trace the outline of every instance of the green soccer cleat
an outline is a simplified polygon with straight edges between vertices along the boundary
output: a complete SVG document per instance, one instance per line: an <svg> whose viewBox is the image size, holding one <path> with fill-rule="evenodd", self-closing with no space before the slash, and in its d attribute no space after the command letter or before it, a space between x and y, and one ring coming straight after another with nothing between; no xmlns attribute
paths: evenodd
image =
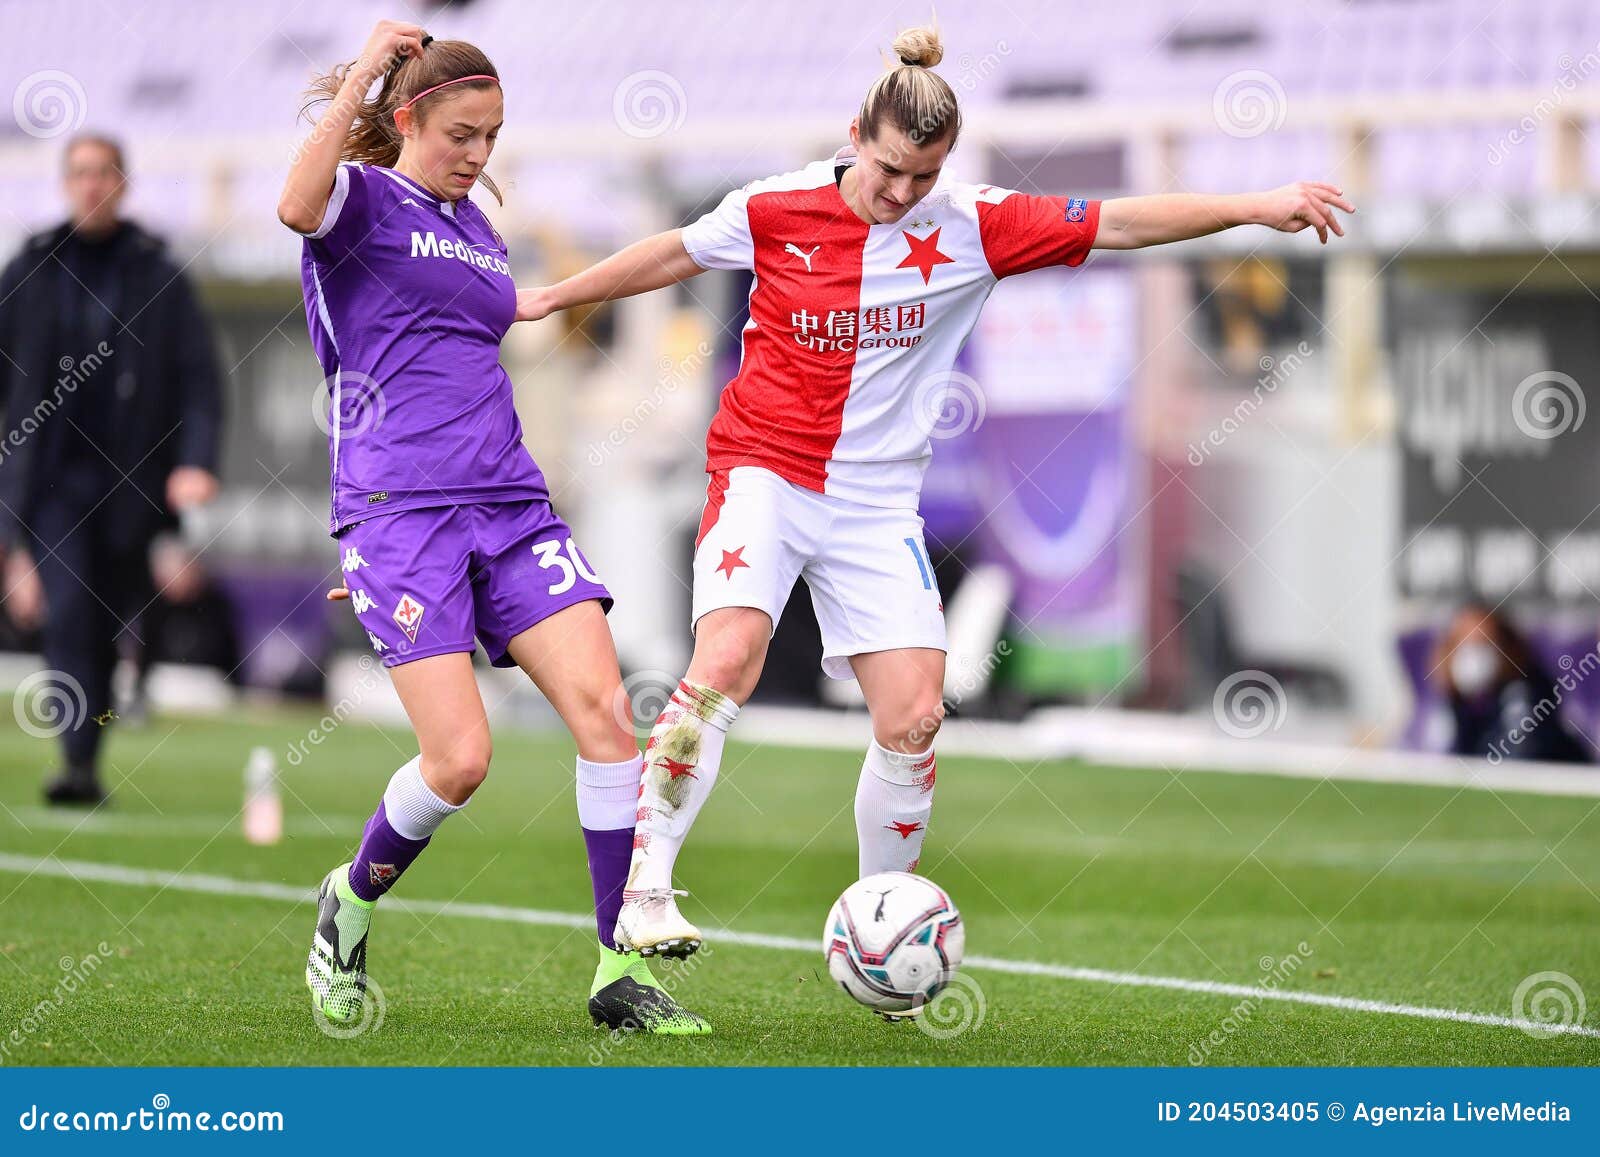
<svg viewBox="0 0 1600 1157"><path fill-rule="evenodd" d="M636 955L618 953L601 945L601 958L591 990L588 1009L595 1026L621 1032L641 1032L659 1035L702 1035L711 1033L711 1026L699 1015L680 1006L652 975L647 961Z"/></svg>
<svg viewBox="0 0 1600 1157"><path fill-rule="evenodd" d="M314 1011L332 1022L343 1024L356 1018L361 1012L368 984L365 968L368 932L375 903L357 897L348 884L349 862L331 871L322 881L318 894L318 915L313 944L307 960L306 977Z"/></svg>

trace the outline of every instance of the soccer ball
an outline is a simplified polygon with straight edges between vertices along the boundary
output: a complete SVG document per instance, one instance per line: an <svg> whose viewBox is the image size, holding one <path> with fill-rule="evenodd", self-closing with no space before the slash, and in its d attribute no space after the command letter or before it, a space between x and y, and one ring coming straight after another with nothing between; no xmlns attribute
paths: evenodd
<svg viewBox="0 0 1600 1157"><path fill-rule="evenodd" d="M830 910L824 934L824 949L830 974L856 1001L889 1019L915 1015L954 977L963 957L965 933L959 912L943 890L923 877L903 872L885 872L863 878L846 889Z"/></svg>

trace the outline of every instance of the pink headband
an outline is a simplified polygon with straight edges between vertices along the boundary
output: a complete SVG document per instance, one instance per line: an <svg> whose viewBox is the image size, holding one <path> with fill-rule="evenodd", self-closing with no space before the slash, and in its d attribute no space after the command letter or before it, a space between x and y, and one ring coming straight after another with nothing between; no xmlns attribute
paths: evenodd
<svg viewBox="0 0 1600 1157"><path fill-rule="evenodd" d="M500 84L499 77L487 74L477 74L453 79L423 90L398 107L404 109L408 109L419 100L441 89L457 84L475 81L491 81L498 85Z"/></svg>

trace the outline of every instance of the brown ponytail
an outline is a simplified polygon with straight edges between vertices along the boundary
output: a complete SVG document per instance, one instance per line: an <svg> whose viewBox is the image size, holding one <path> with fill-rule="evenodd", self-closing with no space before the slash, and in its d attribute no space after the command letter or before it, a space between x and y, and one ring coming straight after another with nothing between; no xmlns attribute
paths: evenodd
<svg viewBox="0 0 1600 1157"><path fill-rule="evenodd" d="M477 76L499 77L496 68L483 52L468 42L455 40L431 40L418 57L406 57L390 67L375 95L364 95L340 155L343 160L392 168L400 154L403 138L394 122L394 112L420 92L464 77ZM308 116L318 104L336 99L344 81L356 62L347 62L311 82L302 114ZM420 123L433 103L447 96L448 92L426 95L413 107ZM503 204L501 192L487 173L479 173L479 181ZM491 87L493 80L464 81L460 88Z"/></svg>

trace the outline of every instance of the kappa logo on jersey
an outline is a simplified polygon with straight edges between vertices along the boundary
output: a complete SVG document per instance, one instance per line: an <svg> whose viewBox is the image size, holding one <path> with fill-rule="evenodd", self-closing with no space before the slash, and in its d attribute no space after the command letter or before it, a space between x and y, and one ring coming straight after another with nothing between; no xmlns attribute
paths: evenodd
<svg viewBox="0 0 1600 1157"><path fill-rule="evenodd" d="M939 264L954 263L955 259L939 251L938 242L943 228L937 228L925 238L920 238L903 229L902 236L907 240L909 252L896 268L915 268L921 273L925 284L930 282L932 269Z"/></svg>
<svg viewBox="0 0 1600 1157"><path fill-rule="evenodd" d="M803 261L808 272L812 272L812 257L820 250L821 245L814 246L809 252L803 251L792 242L785 245L785 252L798 257Z"/></svg>
<svg viewBox="0 0 1600 1157"><path fill-rule="evenodd" d="M421 233L414 230L411 234L411 247L410 254L411 258L426 257L459 260L483 270L509 277L510 271L508 262L500 255L480 252L476 246L446 238L440 238L432 231Z"/></svg>
<svg viewBox="0 0 1600 1157"><path fill-rule="evenodd" d="M346 550L341 561L342 570L346 573L351 573L363 566L369 565L354 546Z"/></svg>
<svg viewBox="0 0 1600 1157"><path fill-rule="evenodd" d="M1080 222L1084 220L1087 214L1087 200L1082 198L1072 198L1067 203L1065 211L1065 219L1069 222Z"/></svg>
<svg viewBox="0 0 1600 1157"><path fill-rule="evenodd" d="M369 630L367 633L371 645L374 651L380 653L388 650L387 645L373 632Z"/></svg>
<svg viewBox="0 0 1600 1157"><path fill-rule="evenodd" d="M372 609L376 604L375 600L369 595L365 589L357 589L351 592L351 600L354 611L358 615Z"/></svg>
<svg viewBox="0 0 1600 1157"><path fill-rule="evenodd" d="M425 608L407 593L403 595L392 616L412 643L416 642L418 630Z"/></svg>

